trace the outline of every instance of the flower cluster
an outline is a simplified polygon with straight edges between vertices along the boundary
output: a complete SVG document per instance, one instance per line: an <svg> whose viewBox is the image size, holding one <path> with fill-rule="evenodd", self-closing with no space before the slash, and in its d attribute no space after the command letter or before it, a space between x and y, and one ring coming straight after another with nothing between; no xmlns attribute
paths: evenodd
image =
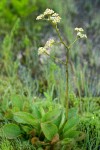
<svg viewBox="0 0 100 150"><path fill-rule="evenodd" d="M36 20L39 20L44 19L44 15L42 14L38 16L37 16Z"/></svg>
<svg viewBox="0 0 100 150"><path fill-rule="evenodd" d="M78 37L83 38L87 38L87 35L80 32L78 32L77 35Z"/></svg>
<svg viewBox="0 0 100 150"><path fill-rule="evenodd" d="M40 16L37 16L36 20L40 20L44 19L50 21L51 21L51 23L56 25L56 24L60 22L61 18L59 15L60 14L55 13L52 9L48 9L48 8L43 12L45 13L38 15Z"/></svg>
<svg viewBox="0 0 100 150"><path fill-rule="evenodd" d="M38 55L40 55L46 52L46 48L44 47L40 47L38 50Z"/></svg>
<svg viewBox="0 0 100 150"><path fill-rule="evenodd" d="M82 32L84 32L83 28L77 28L76 26L75 31L77 32L77 36L80 38L87 38L87 35Z"/></svg>
<svg viewBox="0 0 100 150"><path fill-rule="evenodd" d="M45 45L46 48L48 48L52 46L55 42L54 39L51 39L47 41Z"/></svg>
<svg viewBox="0 0 100 150"><path fill-rule="evenodd" d="M47 8L44 12L44 14L43 12L44 16L52 15L54 12L52 9Z"/></svg>
<svg viewBox="0 0 100 150"><path fill-rule="evenodd" d="M50 17L50 21L54 24L56 24L60 22L61 18L59 15L60 14L55 13L51 16Z"/></svg>
<svg viewBox="0 0 100 150"><path fill-rule="evenodd" d="M40 47L38 50L38 55L44 54L48 54L49 56L49 52L46 50L51 47L55 42L53 39L51 39L47 41L44 47Z"/></svg>
<svg viewBox="0 0 100 150"><path fill-rule="evenodd" d="M84 31L83 28L77 28L76 26L75 31L79 32L83 32Z"/></svg>

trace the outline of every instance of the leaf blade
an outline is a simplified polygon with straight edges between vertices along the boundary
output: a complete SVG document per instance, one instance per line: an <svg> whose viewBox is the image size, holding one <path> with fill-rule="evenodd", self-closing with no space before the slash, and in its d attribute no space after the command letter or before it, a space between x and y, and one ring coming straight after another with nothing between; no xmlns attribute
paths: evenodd
<svg viewBox="0 0 100 150"><path fill-rule="evenodd" d="M7 124L0 128L0 136L3 137L7 137L8 139L12 139L16 138L21 135L21 130L19 126L15 124L11 123L9 124Z"/></svg>
<svg viewBox="0 0 100 150"><path fill-rule="evenodd" d="M13 112L13 117L16 122L18 123L27 124L31 125L35 127L38 127L39 123L38 120L35 119L32 114L25 112L20 112L22 111L14 113Z"/></svg>
<svg viewBox="0 0 100 150"><path fill-rule="evenodd" d="M58 133L58 129L57 126L51 123L41 123L41 128L45 136L48 140L52 140L54 136Z"/></svg>

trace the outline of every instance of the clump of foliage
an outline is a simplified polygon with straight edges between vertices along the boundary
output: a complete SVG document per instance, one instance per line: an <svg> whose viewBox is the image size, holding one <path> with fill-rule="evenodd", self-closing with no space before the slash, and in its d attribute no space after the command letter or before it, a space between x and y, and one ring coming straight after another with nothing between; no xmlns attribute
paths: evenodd
<svg viewBox="0 0 100 150"><path fill-rule="evenodd" d="M12 105L12 108L9 108L9 112L7 108L7 110L4 115L5 117L2 118L2 121L6 121L6 119L8 123L7 123L0 128L0 135L1 137L5 137L9 139L21 138L25 140L29 139L31 143L35 145L37 147L46 147L50 148L51 147L53 148L55 144L60 146L62 147L67 144L71 146L75 140L74 138L79 136L80 132L76 130L76 125L78 124L79 120L78 113L77 115L77 110L75 109L70 110L69 114L69 118L67 122L66 121L66 115L65 110L62 106L62 105L52 102L46 100L34 102L30 104L26 112L24 107L25 104L23 100L18 98L17 95L14 97L12 97L12 102L11 100L10 105ZM16 97L17 99L17 101L15 101L15 99Z"/></svg>

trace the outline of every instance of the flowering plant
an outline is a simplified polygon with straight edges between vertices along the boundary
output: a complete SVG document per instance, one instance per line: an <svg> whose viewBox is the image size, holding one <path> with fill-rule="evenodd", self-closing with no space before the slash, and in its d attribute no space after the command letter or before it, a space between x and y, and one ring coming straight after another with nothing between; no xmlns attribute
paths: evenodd
<svg viewBox="0 0 100 150"><path fill-rule="evenodd" d="M76 126L79 121L79 117L78 112L75 107L68 110L68 81L69 77L68 72L69 72L68 68L69 60L69 53L70 49L72 46L78 39L82 38L86 38L88 37L84 34L84 30L81 28L75 28L76 33L77 31L76 39L69 45L66 44L63 40L58 28L58 23L60 23L61 17L51 9L46 9L45 12L37 17L37 20L41 20L41 19L49 21L52 25L53 27L56 31L59 38L59 43L64 45L66 52L66 62L64 62L58 59L59 62L65 65L66 69L66 88L65 107L58 103L52 103L52 101L43 101L39 100L26 102L26 96L23 100L22 95L20 100L19 95L17 101L16 100L17 96L15 94L12 98L11 96L10 104L7 105L8 111L3 110L4 119L2 120L2 114L1 116L1 120L4 122L10 122L1 126L0 129L0 137L11 139L20 138L23 140L29 139L34 146L35 146L37 150L39 146L41 150L42 149L49 150L53 150L58 147L61 149L68 149L70 143L70 150L72 147L74 142L79 140L82 139L83 135L81 137L80 132L81 131L77 131ZM39 48L38 53L39 55L43 54L47 55L51 58L50 52L49 54L48 50L52 45L56 44L56 40L52 39L49 39L44 46ZM47 98L48 97L50 96L46 94ZM55 57L52 58L55 59Z"/></svg>
<svg viewBox="0 0 100 150"><path fill-rule="evenodd" d="M45 13L38 15L40 16L37 16L36 20L45 20L49 21L52 25L54 29L55 29L58 36L61 44L63 44L66 50L66 62L64 63L62 61L62 64L64 64L66 66L66 95L65 99L66 113L66 121L68 118L68 89L69 85L68 87L69 73L68 67L69 61L69 53L70 49L77 40L81 38L87 38L87 36L88 35L84 34L84 32L83 28L80 28L76 27L75 30L77 32L75 40L69 45L66 44L63 40L58 27L58 23L60 23L61 17L51 9L47 8L44 12ZM56 43L56 41L52 39L48 40L50 41L47 41L44 47L40 47L38 50L38 54L40 55L42 54L46 54L50 56L51 57L47 50L49 48L55 43ZM61 62L61 60L60 61L59 59L57 60Z"/></svg>

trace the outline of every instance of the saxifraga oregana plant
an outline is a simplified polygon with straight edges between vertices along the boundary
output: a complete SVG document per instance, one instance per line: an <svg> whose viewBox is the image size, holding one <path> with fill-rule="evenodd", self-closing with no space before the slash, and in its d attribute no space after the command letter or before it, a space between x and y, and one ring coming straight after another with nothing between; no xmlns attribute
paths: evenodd
<svg viewBox="0 0 100 150"><path fill-rule="evenodd" d="M68 120L68 93L69 89L68 91L69 85L68 86L69 77L69 66L68 68L69 62L69 52L74 43L78 40L82 38L87 38L86 34L84 34L84 32L83 28L78 28L76 27L75 29L76 33L76 37L74 41L68 45L65 43L61 35L58 27L58 23L60 23L61 18L58 13L55 13L52 9L48 9L48 8L43 12L45 13L38 15L40 16L37 16L36 20L45 20L49 22L55 30L60 41L59 43L64 45L66 52L66 61L64 62L59 59L57 59L58 61L59 62L66 66L66 91L65 100L66 116L66 120ZM57 44L59 44L53 39L49 39L51 40L47 41L45 45L43 46L45 47L40 47L38 50L38 55L45 54L51 57L52 58L50 55L51 54L47 51L49 47L50 48L52 45ZM54 58L55 60L55 57Z"/></svg>

